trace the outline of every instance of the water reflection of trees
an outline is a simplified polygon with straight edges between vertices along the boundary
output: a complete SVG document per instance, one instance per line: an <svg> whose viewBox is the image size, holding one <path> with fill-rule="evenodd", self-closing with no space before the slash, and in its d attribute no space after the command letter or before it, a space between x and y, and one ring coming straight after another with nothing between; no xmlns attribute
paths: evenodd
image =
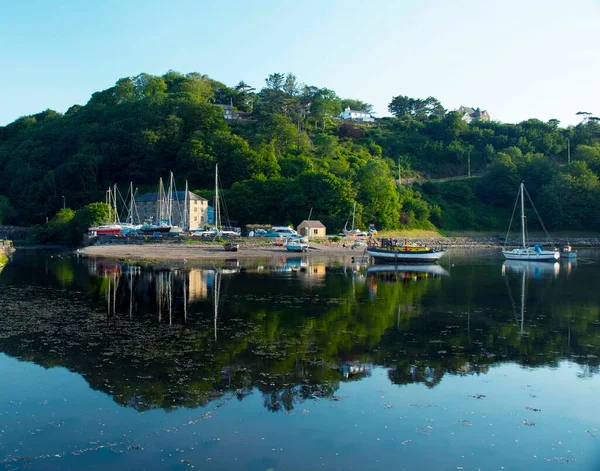
<svg viewBox="0 0 600 471"><path fill-rule="evenodd" d="M47 366L64 366L83 375L92 387L108 393L120 404L138 409L200 406L230 391L240 400L255 392L262 394L265 407L273 411L289 411L304 401L327 398L333 400L341 382L359 379L369 374L371 363L388 367L390 380L397 384L422 383L432 388L446 375L484 374L496 363L509 361L528 366L553 365L567 357L582 365L582 376L598 373L597 340L599 312L590 289L575 282L567 288L562 277L529 277L524 319L515 316L506 287L517 290L522 286L522 276L462 267L449 277L411 273L368 273L356 267L317 267L295 262L278 267L181 268L169 271L106 262L89 266L90 276L81 276L81 264L60 260L60 270L49 269L47 273L54 278L43 287L11 285L0 299L3 350L11 355ZM6 316L7 309L22 299L18 316Z"/></svg>

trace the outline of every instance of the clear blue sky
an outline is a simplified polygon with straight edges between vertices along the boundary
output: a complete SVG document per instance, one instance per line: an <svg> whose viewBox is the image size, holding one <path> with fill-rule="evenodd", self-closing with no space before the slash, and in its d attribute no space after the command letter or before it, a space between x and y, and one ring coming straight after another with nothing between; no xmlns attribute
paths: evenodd
<svg viewBox="0 0 600 471"><path fill-rule="evenodd" d="M579 123L576 111L588 111L600 116L600 71L600 0L460 0L454 1L306 0L293 2L282 0L227 1L175 0L167 1L143 0L62 1L38 0L15 1L0 1L0 126L22 116L49 108L63 112L74 103L85 104L93 92L111 87L118 78L144 73L161 74L170 69L182 72L199 71L231 86L242 80L260 89L267 75L274 72L293 72L302 83L331 88L342 97L355 98L374 104L376 116L385 116L391 97L401 94L416 97L435 96L450 110L462 105L486 108L495 120L515 122L534 117L544 120L558 118L563 125Z"/></svg>

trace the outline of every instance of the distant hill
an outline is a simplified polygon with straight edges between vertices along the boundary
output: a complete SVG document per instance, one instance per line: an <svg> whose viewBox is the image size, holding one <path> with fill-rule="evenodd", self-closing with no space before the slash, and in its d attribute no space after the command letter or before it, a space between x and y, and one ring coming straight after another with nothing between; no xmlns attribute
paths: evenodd
<svg viewBox="0 0 600 471"><path fill-rule="evenodd" d="M350 216L356 200L356 221L360 228L373 223L379 228L451 226L469 229L504 223L503 217L477 218L489 206L492 213L511 211L519 180L524 179L550 228L597 229L600 219L600 125L590 116L573 128L564 129L554 120L547 123L532 119L516 125L474 120L467 124L459 112L447 112L437 100L391 97L390 110L395 116L366 124L337 118L345 107L369 113L370 105L356 99L343 99L327 88L301 85L292 74L271 74L260 91L242 81L231 87L198 73L182 74L171 71L160 77L144 74L118 80L112 88L94 93L86 105L73 105L64 115L51 110L18 119L0 130L0 224L39 224L54 216L64 203L75 210L93 201L104 201L105 190L112 184L127 185L131 181L142 190L151 190L173 170L180 190L187 179L189 186L210 199L214 184L214 167L217 162L230 216L242 223L297 224L308 216L323 221L330 231L341 229ZM483 176L474 182L455 182L451 194L438 185L395 186L399 171L402 177L446 178L466 174L470 162L471 173ZM567 138L570 142L572 164L567 165Z"/></svg>

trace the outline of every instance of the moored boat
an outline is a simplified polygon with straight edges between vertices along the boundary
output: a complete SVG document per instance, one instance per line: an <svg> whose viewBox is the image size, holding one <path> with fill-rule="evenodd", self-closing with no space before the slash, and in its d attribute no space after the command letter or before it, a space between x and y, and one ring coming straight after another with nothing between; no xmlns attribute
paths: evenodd
<svg viewBox="0 0 600 471"><path fill-rule="evenodd" d="M563 258L569 259L573 259L577 258L577 250L573 250L572 246L569 244L567 244L562 247L560 254L562 259Z"/></svg>
<svg viewBox="0 0 600 471"><path fill-rule="evenodd" d="M239 249L239 243L229 242L227 243L225 243L224 246L225 251L237 252Z"/></svg>
<svg viewBox="0 0 600 471"><path fill-rule="evenodd" d="M384 244L383 240L381 246L377 246L372 242L370 246L366 249L367 254L376 261L380 262L397 264L406 263L434 263L445 255L448 251L433 249L425 246L415 245L409 245L406 240L403 245Z"/></svg>
<svg viewBox="0 0 600 471"><path fill-rule="evenodd" d="M510 249L503 248L502 252L505 258L509 260L534 261L555 261L559 259L561 254L556 248L549 250L544 250L540 244L536 244L532 247L528 246L526 236L527 227L525 212L525 195L526 191L524 182L521 182L515 205L515 210L520 198L521 214L521 247ZM508 240L508 236L512 222L512 217L505 242L505 247ZM542 222L542 226L549 240L549 234L546 232ZM530 201L533 206L533 203L528 195ZM513 209L513 216L515 211Z"/></svg>

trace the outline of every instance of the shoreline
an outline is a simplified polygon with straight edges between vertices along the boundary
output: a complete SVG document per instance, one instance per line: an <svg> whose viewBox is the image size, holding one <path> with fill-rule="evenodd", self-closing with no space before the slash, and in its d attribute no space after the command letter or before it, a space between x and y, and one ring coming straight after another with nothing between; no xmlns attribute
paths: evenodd
<svg viewBox="0 0 600 471"><path fill-rule="evenodd" d="M354 248L313 243L307 252L289 252L284 247L272 245L253 245L240 242L240 249L236 252L225 251L221 243L192 245L168 243L162 244L109 244L95 245L76 250L74 254L83 256L135 260L153 260L186 261L215 259L224 260L229 259L274 258L291 255L312 257L347 256L363 256L364 247Z"/></svg>
<svg viewBox="0 0 600 471"><path fill-rule="evenodd" d="M284 247L271 244L259 243L245 239L238 241L240 245L239 251L235 252L225 251L222 243L198 243L190 244L178 240L158 243L132 243L126 240L111 239L101 244L99 243L72 251L75 255L99 258L107 258L136 261L145 260L185 261L215 259L224 260L228 259L273 258L284 256L323 257L364 257L366 245L352 247L355 239L343 240L336 242L311 242L309 250L303 253L289 252ZM433 248L454 249L474 249L499 248L503 246L503 241L496 237L440 237L436 238L407 238L409 244L416 244L428 246ZM558 246L569 243L575 248L600 248L600 238L567 238L554 240ZM531 244L544 242L532 239Z"/></svg>

